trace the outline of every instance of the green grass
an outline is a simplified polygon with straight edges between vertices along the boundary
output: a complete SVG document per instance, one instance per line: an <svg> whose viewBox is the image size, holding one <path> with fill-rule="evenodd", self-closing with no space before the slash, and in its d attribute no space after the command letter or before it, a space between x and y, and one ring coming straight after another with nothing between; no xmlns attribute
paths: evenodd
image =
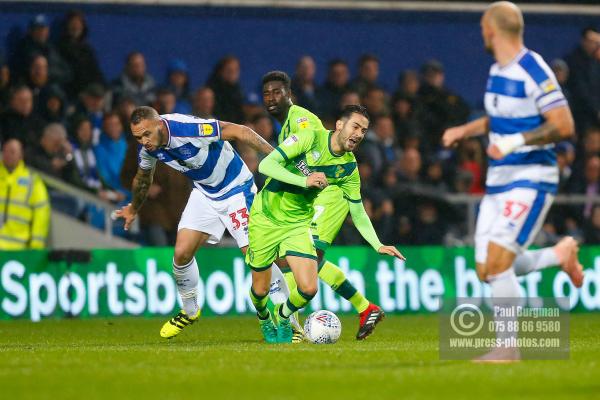
<svg viewBox="0 0 600 400"><path fill-rule="evenodd" d="M157 335L163 320L125 318L86 320L50 320L37 323L14 321L0 323L0 395L1 399L29 398L68 399L119 399L124 398L193 399L439 399L462 398L497 399L591 399L600 393L600 371L598 360L600 353L600 314L579 314L571 317L571 359L559 361L528 361L507 365L479 365L464 361L439 361L437 316L390 316L380 325L374 335L363 342L354 341L357 317L342 318L344 330L341 341L335 345L321 346L307 344L270 346L260 343L257 324L254 318L206 318L171 341L164 341Z"/></svg>

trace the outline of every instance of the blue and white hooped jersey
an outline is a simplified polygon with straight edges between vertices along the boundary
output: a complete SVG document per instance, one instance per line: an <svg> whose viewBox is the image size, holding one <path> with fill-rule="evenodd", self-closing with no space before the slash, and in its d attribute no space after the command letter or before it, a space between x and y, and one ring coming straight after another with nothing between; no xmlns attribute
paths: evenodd
<svg viewBox="0 0 600 400"><path fill-rule="evenodd" d="M552 71L539 54L524 48L510 64L501 67L496 63L491 67L484 100L486 111L489 118L489 136L492 143L503 136L526 132L537 128L545 122L543 114L551 109L568 104ZM554 144L533 146L523 146L500 160L489 160L486 184L488 193L493 194L509 190L515 187L528 187L552 193L556 192L559 177Z"/></svg>
<svg viewBox="0 0 600 400"><path fill-rule="evenodd" d="M166 124L169 137L167 145L163 148L150 152L141 146L139 153L138 160L139 167L143 169L152 169L159 160L187 176L202 193L212 200L222 200L230 197L238 193L248 191L253 185L253 176L243 161L233 148L229 142L221 140L221 133L218 120L212 119L202 119L194 116L179 114L167 114L159 116Z"/></svg>

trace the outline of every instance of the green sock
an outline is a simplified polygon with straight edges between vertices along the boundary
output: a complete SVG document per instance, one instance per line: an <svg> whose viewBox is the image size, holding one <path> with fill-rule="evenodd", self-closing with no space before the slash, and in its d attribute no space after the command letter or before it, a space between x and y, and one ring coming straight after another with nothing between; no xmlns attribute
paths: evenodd
<svg viewBox="0 0 600 400"><path fill-rule="evenodd" d="M343 271L339 267L327 260L323 261L318 274L319 278L329 285L336 293L350 302L359 314L360 313L366 310L369 304L369 302L350 282L346 277Z"/></svg>
<svg viewBox="0 0 600 400"><path fill-rule="evenodd" d="M260 319L267 319L269 316L269 311L267 307L268 297L267 295L261 297L261 296L256 295L252 288L250 290L250 297L257 311L257 313Z"/></svg>
<svg viewBox="0 0 600 400"><path fill-rule="evenodd" d="M308 295L302 292L296 287L290 291L290 295L287 301L280 309L280 316L287 318L292 314L307 305L314 296Z"/></svg>

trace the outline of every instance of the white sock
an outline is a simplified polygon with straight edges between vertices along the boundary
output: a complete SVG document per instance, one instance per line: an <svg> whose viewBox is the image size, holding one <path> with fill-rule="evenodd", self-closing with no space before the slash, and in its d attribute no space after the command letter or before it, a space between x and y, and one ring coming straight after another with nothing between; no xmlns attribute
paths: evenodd
<svg viewBox="0 0 600 400"><path fill-rule="evenodd" d="M271 279L269 296L273 304L284 304L288 300L290 292L289 288L281 271L277 265L273 262L271 270ZM290 317L290 322L297 330L302 331L302 328L294 312Z"/></svg>
<svg viewBox="0 0 600 400"><path fill-rule="evenodd" d="M495 319L499 325L503 325L505 329L499 329L496 333L497 338L504 340L500 347L516 347L517 331L513 328L519 319L516 316L516 307L520 299L520 289L513 267L499 274L487 276L491 289L491 294L494 307L494 311Z"/></svg>
<svg viewBox="0 0 600 400"><path fill-rule="evenodd" d="M197 288L199 280L199 270L195 258L193 258L187 265L181 266L176 265L173 260L173 271L178 291L182 301L183 309L188 316L194 316L199 310L197 299Z"/></svg>
<svg viewBox="0 0 600 400"><path fill-rule="evenodd" d="M513 264L515 274L519 276L525 275L533 271L540 270L542 269L559 265L559 261L553 247L548 247L537 250L528 250L517 256Z"/></svg>

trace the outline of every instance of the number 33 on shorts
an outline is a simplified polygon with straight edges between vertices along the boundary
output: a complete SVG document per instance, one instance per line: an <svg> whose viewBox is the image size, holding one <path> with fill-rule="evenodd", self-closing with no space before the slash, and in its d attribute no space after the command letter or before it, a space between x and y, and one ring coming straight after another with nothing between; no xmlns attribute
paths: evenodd
<svg viewBox="0 0 600 400"><path fill-rule="evenodd" d="M249 215L247 211L247 208L243 208L233 212L229 213L229 216L233 225L232 227L235 231L242 227L247 227L248 223Z"/></svg>

